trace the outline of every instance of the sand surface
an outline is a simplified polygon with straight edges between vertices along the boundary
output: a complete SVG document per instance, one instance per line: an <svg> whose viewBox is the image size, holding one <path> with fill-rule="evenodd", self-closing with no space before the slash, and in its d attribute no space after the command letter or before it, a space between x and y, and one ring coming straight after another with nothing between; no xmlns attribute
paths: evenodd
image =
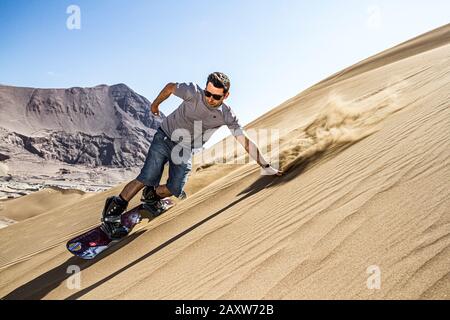
<svg viewBox="0 0 450 320"><path fill-rule="evenodd" d="M50 207L44 206L46 194L24 197L22 202L40 207L38 214L0 230L0 297L8 299L348 299L450 299L450 24L368 59L334 75L294 97L248 125L246 129L259 128L279 129L281 141L272 149L280 151L279 165L289 171L282 177L261 176L256 164L215 164L195 167L186 188L190 196L163 215L148 222L144 220L127 239L94 261L85 261L72 257L65 249L66 240L97 224L105 197L118 193L124 185L86 197L77 195L75 203L66 204L65 195L55 194ZM68 268L75 265L81 269L81 288L71 290ZM371 270L379 270L379 289L368 289L368 281L373 275ZM241 155L224 154L230 159L241 157ZM139 203L138 195L131 204Z"/></svg>
<svg viewBox="0 0 450 320"><path fill-rule="evenodd" d="M94 193L86 193L79 190L55 188L47 188L16 199L0 202L0 215L3 214L8 218L17 221L22 221L45 213L50 210L66 206L72 206L78 202L76 201L81 201Z"/></svg>

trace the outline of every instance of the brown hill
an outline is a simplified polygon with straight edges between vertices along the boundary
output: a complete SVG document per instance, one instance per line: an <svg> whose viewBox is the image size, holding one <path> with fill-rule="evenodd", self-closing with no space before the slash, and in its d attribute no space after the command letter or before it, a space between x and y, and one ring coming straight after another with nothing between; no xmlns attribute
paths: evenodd
<svg viewBox="0 0 450 320"><path fill-rule="evenodd" d="M79 164L92 166L111 165L118 167L130 167L142 164L154 133L162 119L154 117L149 110L150 102L123 84L110 86L102 85L91 88L47 89L23 88L7 86L0 86L0 112L2 116L0 122L0 161L22 160L28 152L46 160L56 160L71 164Z"/></svg>

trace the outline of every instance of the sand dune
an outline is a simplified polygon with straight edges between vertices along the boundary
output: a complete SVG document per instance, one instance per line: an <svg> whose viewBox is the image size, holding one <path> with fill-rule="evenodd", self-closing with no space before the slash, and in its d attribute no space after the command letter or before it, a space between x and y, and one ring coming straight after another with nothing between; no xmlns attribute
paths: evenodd
<svg viewBox="0 0 450 320"><path fill-rule="evenodd" d="M137 227L132 235L97 260L82 261L71 256L64 248L65 240L97 224L105 197L117 193L123 185L89 197L60 209L54 209L0 230L0 296L6 299L350 299L448 299L450 294L450 191L448 184L450 173L450 24L359 63L317 84L252 122L246 128L280 128L279 163L288 172L281 178L262 176L255 164L230 165L213 163L195 167L187 187L190 196L165 214L149 222L145 221ZM81 270L81 289L69 289L67 268L76 264ZM369 289L367 283L374 268L380 271L380 289ZM242 155L225 154L226 158L238 157Z"/></svg>
<svg viewBox="0 0 450 320"><path fill-rule="evenodd" d="M88 197L90 194L79 190L65 189L54 187L52 188L47 188L31 194L12 200L0 202L0 214L10 219L18 221L26 220L26 219L37 216L50 210L69 205L73 206L76 202Z"/></svg>

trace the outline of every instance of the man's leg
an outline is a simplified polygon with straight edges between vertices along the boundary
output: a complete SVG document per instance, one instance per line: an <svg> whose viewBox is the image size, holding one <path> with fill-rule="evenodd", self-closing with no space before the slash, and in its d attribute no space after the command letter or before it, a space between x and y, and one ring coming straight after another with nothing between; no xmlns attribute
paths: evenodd
<svg viewBox="0 0 450 320"><path fill-rule="evenodd" d="M168 189L166 185L160 185L156 188L156 192L159 197L162 198L168 197L172 196L172 194L169 189Z"/></svg>
<svg viewBox="0 0 450 320"><path fill-rule="evenodd" d="M143 183L135 179L127 184L124 188L120 194L120 197L124 200L128 202L145 186Z"/></svg>
<svg viewBox="0 0 450 320"><path fill-rule="evenodd" d="M169 161L169 176L166 185L162 186L168 192L172 195L176 196L177 198L182 199L186 197L186 195L183 190L188 178L189 174L192 169L191 157L192 157L190 150L184 150L183 153L184 157L180 163L174 163L171 158Z"/></svg>
<svg viewBox="0 0 450 320"><path fill-rule="evenodd" d="M153 141L148 151L144 165L140 173L136 179L128 183L121 192L119 196L109 197L106 201L102 216L104 224L109 234L113 237L120 237L126 234L121 225L121 215L126 209L130 200L146 185L158 185L163 171L164 165L168 160L168 153L170 156L170 151L164 143L162 134L158 132L154 136Z"/></svg>

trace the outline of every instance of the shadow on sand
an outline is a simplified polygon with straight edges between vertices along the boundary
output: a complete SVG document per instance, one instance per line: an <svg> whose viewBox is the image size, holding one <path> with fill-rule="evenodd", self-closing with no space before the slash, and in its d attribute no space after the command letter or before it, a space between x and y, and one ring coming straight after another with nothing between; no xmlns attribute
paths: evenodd
<svg viewBox="0 0 450 320"><path fill-rule="evenodd" d="M74 274L69 272L68 271L69 267L74 266L78 266L81 271L86 269L115 252L137 238L142 235L145 231L139 231L132 234L128 237L117 243L115 245L99 254L97 258L92 260L84 260L78 257L73 256L65 262L57 267L44 273L38 277L21 286L2 298L2 300L35 300L44 298L49 293Z"/></svg>

